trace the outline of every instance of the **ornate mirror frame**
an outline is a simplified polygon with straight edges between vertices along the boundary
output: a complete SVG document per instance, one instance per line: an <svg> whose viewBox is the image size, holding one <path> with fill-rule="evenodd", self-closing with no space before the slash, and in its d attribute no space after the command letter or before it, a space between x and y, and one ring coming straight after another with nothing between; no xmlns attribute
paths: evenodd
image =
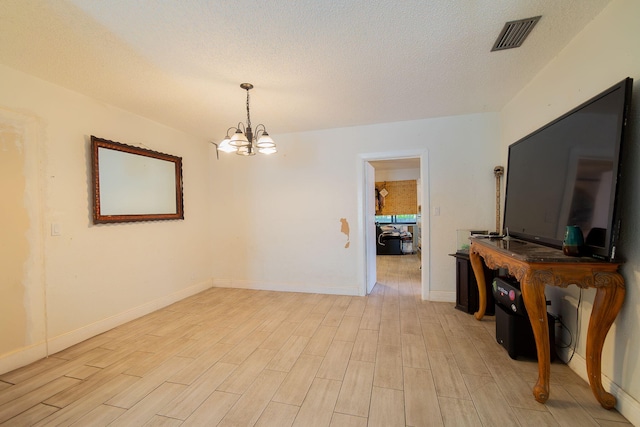
<svg viewBox="0 0 640 427"><path fill-rule="evenodd" d="M179 157L103 139L91 135L93 200L93 224L123 222L184 219L182 183L182 159Z"/></svg>

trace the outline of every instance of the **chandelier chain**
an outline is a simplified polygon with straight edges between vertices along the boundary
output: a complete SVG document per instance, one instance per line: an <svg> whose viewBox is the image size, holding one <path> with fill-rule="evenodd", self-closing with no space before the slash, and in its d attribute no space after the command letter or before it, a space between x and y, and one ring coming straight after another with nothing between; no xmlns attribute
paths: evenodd
<svg viewBox="0 0 640 427"><path fill-rule="evenodd" d="M250 109L249 105L250 103L249 96L250 98L249 89L247 89L247 98L246 102L247 116L247 127L250 128L251 128L250 114Z"/></svg>

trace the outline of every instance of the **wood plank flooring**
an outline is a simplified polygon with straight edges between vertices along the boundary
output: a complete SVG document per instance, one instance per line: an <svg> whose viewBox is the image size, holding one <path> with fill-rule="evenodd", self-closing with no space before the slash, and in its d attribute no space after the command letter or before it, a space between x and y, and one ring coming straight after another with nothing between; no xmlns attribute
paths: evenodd
<svg viewBox="0 0 640 427"><path fill-rule="evenodd" d="M213 288L107 332L26 367L0 375L0 426L385 426L631 426L619 413L602 409L591 394L588 384L561 363L552 363L551 396L545 406L534 401L531 390L537 376L536 361L511 360L504 349L496 343L493 316L477 323L472 316L454 309L453 304L421 301L418 258L410 255L378 257L378 283L368 297L359 297Z"/></svg>

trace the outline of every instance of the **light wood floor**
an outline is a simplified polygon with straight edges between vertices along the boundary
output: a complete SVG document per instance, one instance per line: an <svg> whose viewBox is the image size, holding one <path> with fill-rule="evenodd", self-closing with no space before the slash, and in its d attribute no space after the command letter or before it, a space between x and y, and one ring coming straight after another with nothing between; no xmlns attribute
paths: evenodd
<svg viewBox="0 0 640 427"><path fill-rule="evenodd" d="M369 297L356 297L214 288L112 330L31 365L0 376L0 425L157 426L467 426L630 426L619 413L600 408L586 383L562 364L552 363L551 399L544 406L533 399L531 389L538 373L535 361L513 361L495 341L495 324L492 316L478 323L472 316L454 309L453 304L420 301L418 258L406 255L378 257L379 282Z"/></svg>

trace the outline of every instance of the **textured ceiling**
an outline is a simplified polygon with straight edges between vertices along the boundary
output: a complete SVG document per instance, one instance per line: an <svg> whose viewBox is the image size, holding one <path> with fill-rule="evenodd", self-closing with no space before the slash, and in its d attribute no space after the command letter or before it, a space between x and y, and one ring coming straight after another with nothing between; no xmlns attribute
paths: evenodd
<svg viewBox="0 0 640 427"><path fill-rule="evenodd" d="M238 84L251 81L256 87L251 92L252 124L264 123L272 134L371 124L471 113L499 111L515 94L608 4L609 0L405 0L232 0L145 0L1 0L0 5L0 63L206 139L220 140L228 128L246 119L245 94ZM543 15L521 48L489 52L505 21Z"/></svg>

